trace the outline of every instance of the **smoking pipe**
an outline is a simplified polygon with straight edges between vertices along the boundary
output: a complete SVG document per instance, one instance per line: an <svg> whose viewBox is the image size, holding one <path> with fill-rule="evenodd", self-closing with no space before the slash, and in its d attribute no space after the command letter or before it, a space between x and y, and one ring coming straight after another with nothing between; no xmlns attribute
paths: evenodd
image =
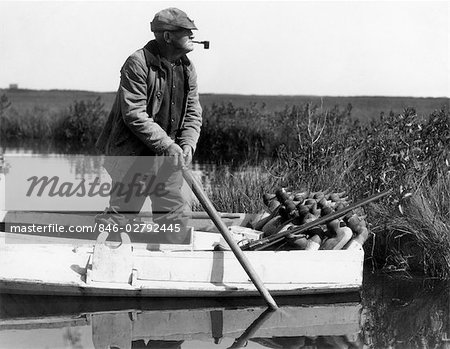
<svg viewBox="0 0 450 349"><path fill-rule="evenodd" d="M208 41L192 41L193 43L202 44L204 47L204 49L209 49L209 46L210 42Z"/></svg>

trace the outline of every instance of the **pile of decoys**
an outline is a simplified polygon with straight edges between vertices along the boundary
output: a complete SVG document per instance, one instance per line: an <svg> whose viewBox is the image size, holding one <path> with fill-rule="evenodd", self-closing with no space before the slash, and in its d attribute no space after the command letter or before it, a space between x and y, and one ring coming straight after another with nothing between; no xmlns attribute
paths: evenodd
<svg viewBox="0 0 450 349"><path fill-rule="evenodd" d="M359 208L349 212L342 217L330 221L326 224L316 226L300 234L294 233L289 235L288 231L294 229L349 206L348 198L344 192L337 193L317 192L289 192L280 187L274 194L264 194L263 200L268 212L259 215L251 224L251 228L262 232L262 237L266 238L284 232L285 237L281 243L273 246L273 249L281 249L288 250L292 249L303 250L334 250L361 247L367 239L369 235L363 210Z"/></svg>

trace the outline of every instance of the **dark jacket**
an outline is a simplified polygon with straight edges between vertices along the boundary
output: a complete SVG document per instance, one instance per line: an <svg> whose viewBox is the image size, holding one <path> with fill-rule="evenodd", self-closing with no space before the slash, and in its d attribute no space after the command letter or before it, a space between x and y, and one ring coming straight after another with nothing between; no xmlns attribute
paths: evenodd
<svg viewBox="0 0 450 349"><path fill-rule="evenodd" d="M160 127L155 119L161 105L163 92L166 87L166 74L162 66L156 41L151 41L142 48L133 53L126 61L121 70L121 77L119 89L116 96L115 101L104 128L95 146L106 155L117 156L161 155L169 146L175 142L181 146L190 145L195 152L202 122L202 109L199 102L196 71L192 63L186 56L181 57L185 78L185 104L181 118L181 127L177 139L170 138L165 131Z"/></svg>

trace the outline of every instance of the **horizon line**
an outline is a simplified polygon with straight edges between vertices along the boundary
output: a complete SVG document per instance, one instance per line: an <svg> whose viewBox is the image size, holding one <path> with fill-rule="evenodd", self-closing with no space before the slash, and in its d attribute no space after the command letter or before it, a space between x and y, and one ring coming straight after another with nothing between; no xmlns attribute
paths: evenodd
<svg viewBox="0 0 450 349"><path fill-rule="evenodd" d="M221 95L238 96L261 97L308 97L323 98L327 97L336 98L353 98L351 97L361 98L419 98L450 99L450 96L424 96L402 95L366 95L368 94L360 95L325 95L303 94L263 94L233 93L227 92L223 93L219 92L199 92L199 95ZM4 88L0 87L0 91L26 91L49 92L59 91L64 92L80 92L102 94L114 94L118 91L97 91L91 90L69 89L62 89L58 88L46 89L22 88L12 88L8 87Z"/></svg>

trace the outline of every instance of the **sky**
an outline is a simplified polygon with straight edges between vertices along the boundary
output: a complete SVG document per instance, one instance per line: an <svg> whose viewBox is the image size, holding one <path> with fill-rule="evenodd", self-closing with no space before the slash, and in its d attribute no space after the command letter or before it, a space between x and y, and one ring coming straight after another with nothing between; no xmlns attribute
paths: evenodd
<svg viewBox="0 0 450 349"><path fill-rule="evenodd" d="M450 97L450 1L412 1L195 1L0 1L0 88L6 88L12 83L17 83L21 88L42 89L71 89L97 91L115 91L118 86L120 69L126 58L154 37L148 26L155 13L161 9L174 6L184 10L195 22L199 30L195 32L196 40L210 40L210 49L205 51L200 44L189 56L196 66L200 93L222 93L268 95L356 96L361 95L435 97Z"/></svg>

